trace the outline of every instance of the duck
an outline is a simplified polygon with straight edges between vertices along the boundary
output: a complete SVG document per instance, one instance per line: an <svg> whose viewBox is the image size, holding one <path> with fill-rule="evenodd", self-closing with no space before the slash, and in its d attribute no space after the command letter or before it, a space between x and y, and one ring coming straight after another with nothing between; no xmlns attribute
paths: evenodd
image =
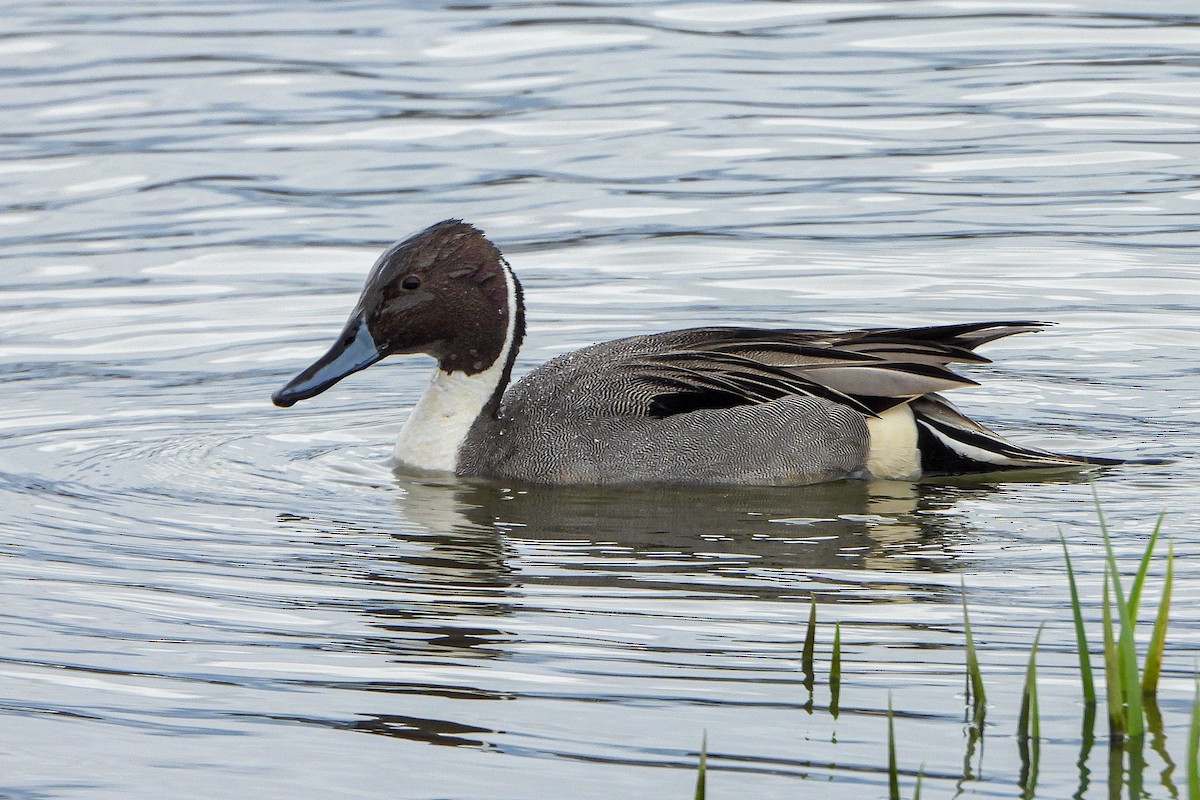
<svg viewBox="0 0 1200 800"><path fill-rule="evenodd" d="M418 473L450 473L462 477L548 485L680 484L801 485L841 479L917 480L924 477L1038 468L1083 468L1121 464L1122 459L1057 453L1013 443L963 414L940 393L979 384L950 370L950 365L991 363L974 352L979 346L1015 334L1039 331L1049 322L1007 321L835 331L719 325L624 337L583 347L552 358L513 382L513 370L526 329L522 286L502 253L478 228L457 218L435 224L388 248L374 264L343 331L326 353L271 395L275 405L287 408L392 355L424 354L437 360L431 379L400 430L394 452L394 467Z"/></svg>

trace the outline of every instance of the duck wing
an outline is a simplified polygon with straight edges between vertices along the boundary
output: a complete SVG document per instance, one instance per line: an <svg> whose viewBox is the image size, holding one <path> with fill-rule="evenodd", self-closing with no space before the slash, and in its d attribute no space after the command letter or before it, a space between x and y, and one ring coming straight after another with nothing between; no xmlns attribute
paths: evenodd
<svg viewBox="0 0 1200 800"><path fill-rule="evenodd" d="M928 394L979 384L948 369L951 363L990 363L987 359L972 352L974 347L1013 334L1040 330L1046 324L1023 321L978 323L916 328L868 329L833 333L824 331L739 328L698 328L646 337L645 344L626 355L620 367L651 388L646 413L657 418L702 409L764 403L790 395L806 395L830 400L870 416Z"/></svg>

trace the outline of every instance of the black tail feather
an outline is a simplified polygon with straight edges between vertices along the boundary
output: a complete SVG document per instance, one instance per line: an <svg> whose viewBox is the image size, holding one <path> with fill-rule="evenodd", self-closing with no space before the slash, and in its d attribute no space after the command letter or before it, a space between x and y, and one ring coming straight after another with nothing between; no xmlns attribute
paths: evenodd
<svg viewBox="0 0 1200 800"><path fill-rule="evenodd" d="M1108 466L1124 463L1122 459L1064 454L1015 444L963 415L949 402L937 395L925 395L911 404L917 426L922 472L927 475L951 475L1015 469Z"/></svg>

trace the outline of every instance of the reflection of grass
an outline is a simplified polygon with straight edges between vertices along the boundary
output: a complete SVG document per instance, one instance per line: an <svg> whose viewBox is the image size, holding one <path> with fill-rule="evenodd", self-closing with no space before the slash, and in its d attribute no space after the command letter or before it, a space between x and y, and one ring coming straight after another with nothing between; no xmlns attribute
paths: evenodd
<svg viewBox="0 0 1200 800"><path fill-rule="evenodd" d="M1160 777L1172 798L1181 796L1171 777L1176 767L1167 750L1156 695L1164 654L1174 574L1173 547L1168 546L1161 594L1145 655L1139 667L1135 636L1142 595L1163 521L1158 519L1126 591L1117 564L1106 523L1100 515L1100 525L1105 547L1104 579L1100 607L1105 705L1109 721L1108 796L1118 798L1122 783L1128 783L1130 797L1143 797L1142 774L1146 764L1143 752L1147 729L1152 734L1151 745L1166 766ZM1090 773L1086 766L1093 742L1093 730L1098 700L1081 600L1065 538L1061 537L1067 575L1084 706L1079 759L1080 785L1074 797L1083 797L1088 787ZM1027 663L1016 735L1021 764L1019 783L1022 799L1035 797L1041 736L1037 686L1037 654L1043 629L1040 625L1033 641ZM966 652L967 698L971 713L963 780L971 780L969 767L976 745L982 742L986 701L983 678L972 634L964 586L962 598L964 647ZM1198 677L1191 711L1186 750L1186 800L1200 800L1200 681ZM815 679L814 656L817 623L815 598L810 606L802 655L804 684L810 695L805 709L811 712ZM891 696L889 692L887 712L887 775L889 800L900 800L900 786ZM829 677L831 699L829 710L836 719L838 713L841 671L841 625L835 622ZM702 745L695 797L703 799L707 747ZM923 764L914 784L913 800L920 800Z"/></svg>
<svg viewBox="0 0 1200 800"><path fill-rule="evenodd" d="M1187 778L1189 800L1200 800L1200 680L1197 680L1193 704L1187 749L1188 773Z"/></svg>
<svg viewBox="0 0 1200 800"><path fill-rule="evenodd" d="M831 656L830 677L830 712L835 719L838 715L839 709L841 674L841 645L840 622L835 622L835 630Z"/></svg>
<svg viewBox="0 0 1200 800"><path fill-rule="evenodd" d="M814 656L816 632L816 615L817 609L815 597L810 597L810 607L805 638L802 651L802 670L804 674L804 684L809 696L805 709L811 713L815 680Z"/></svg>
<svg viewBox="0 0 1200 800"><path fill-rule="evenodd" d="M900 800L898 771L895 744L894 723L891 695L889 691L887 714L887 735L888 773L889 800Z"/></svg>

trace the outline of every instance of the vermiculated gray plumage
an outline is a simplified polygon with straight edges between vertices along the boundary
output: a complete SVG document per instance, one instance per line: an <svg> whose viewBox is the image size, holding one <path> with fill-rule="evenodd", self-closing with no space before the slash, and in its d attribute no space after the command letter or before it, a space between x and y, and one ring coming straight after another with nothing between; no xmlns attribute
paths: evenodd
<svg viewBox="0 0 1200 800"><path fill-rule="evenodd" d="M496 415L479 417L460 450L459 474L546 483L692 482L697 483L802 484L862 474L870 448L866 416L939 390L974 384L946 369L950 362L987 362L969 349L1002 336L1040 328L1036 323L1021 322L842 332L732 328L698 328L609 341L561 355L535 369L505 392Z"/></svg>

